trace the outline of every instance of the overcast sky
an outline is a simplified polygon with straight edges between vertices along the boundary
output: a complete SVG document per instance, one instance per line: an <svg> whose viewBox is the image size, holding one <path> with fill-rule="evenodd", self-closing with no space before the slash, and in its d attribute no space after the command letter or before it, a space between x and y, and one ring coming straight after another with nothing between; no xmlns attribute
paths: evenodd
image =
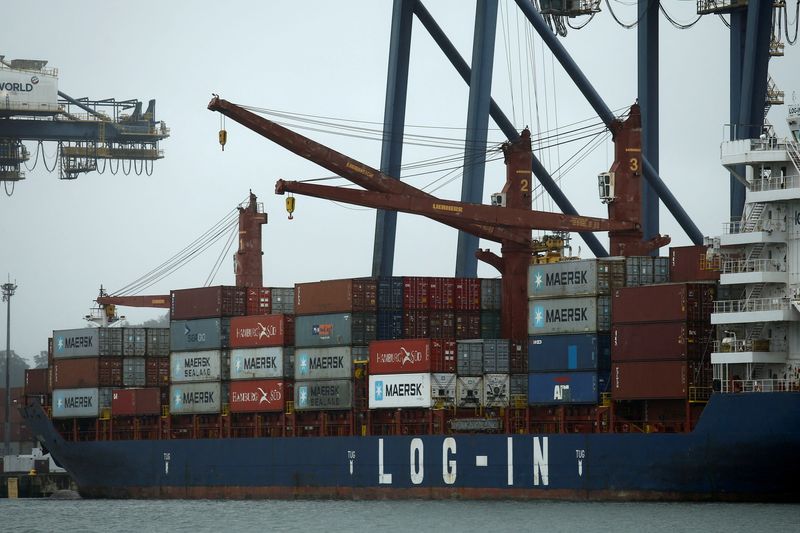
<svg viewBox="0 0 800 533"><path fill-rule="evenodd" d="M0 196L0 273L19 284L12 302L12 348L29 359L44 348L53 329L81 327L100 285L114 292L168 259L222 218L253 190L270 216L264 231L264 285L289 287L296 282L370 275L375 211L298 196L294 220L287 220L283 197L274 195L274 181L329 176L325 171L228 120L228 143L223 153L216 140L221 118L205 108L213 92L235 103L283 111L369 122L359 125L379 129L383 116L392 5L390 0L233 2L141 1L131 4L98 1L58 2L32 0L6 5L3 30L0 51L7 58L43 59L59 70L59 90L75 97L157 100L156 114L172 131L161 145L166 157L155 163L152 176L89 173L74 181L61 181L39 163L16 188L12 197ZM676 30L661 16L661 175L704 235L718 235L728 215L728 176L719 163L719 147L728 118L728 30L717 16L705 17L690 30ZM492 95L519 129L530 125L534 135L596 117L510 0L500 1ZM447 149L406 145L404 164L460 153L451 140L464 138L468 90L419 22L415 20L406 124L435 128L407 128L407 132L450 139ZM623 29L613 19L605 9L581 31L573 31L562 41L611 109L627 107L636 99L636 31ZM457 232L426 219L399 214L394 275L453 276ZM605 216L605 208L597 199L596 176L612 164L613 146L607 141L561 178L562 188L582 215ZM470 60L475 2L430 0L424 3L466 59ZM145 292L164 295L171 289L203 285L221 251L221 244ZM302 133L377 168L381 147L378 141L306 131ZM785 57L772 59L769 70L789 102L800 83L797 48L787 46ZM582 140L537 154L553 174L586 142ZM504 171L501 161L487 165L484 197L503 188ZM685 23L694 21L696 1L665 2L672 18ZM661 229L677 245L689 245L689 240L662 206ZM633 22L637 16L631 2L611 2L622 22ZM229 253L212 284L234 284ZM460 198L460 181L456 179L433 193L449 200ZM124 310L132 322L158 317L160 310ZM784 105L769 114L780 135L786 134ZM408 177L409 183L424 188L446 173ZM500 143L504 137L490 121L489 143ZM589 258L588 248L576 235L573 251ZM497 277L497 271L480 263L480 277ZM48 164L52 165L56 145L44 144ZM535 208L557 210L551 201L539 198ZM3 308L0 348L5 348L5 312Z"/></svg>

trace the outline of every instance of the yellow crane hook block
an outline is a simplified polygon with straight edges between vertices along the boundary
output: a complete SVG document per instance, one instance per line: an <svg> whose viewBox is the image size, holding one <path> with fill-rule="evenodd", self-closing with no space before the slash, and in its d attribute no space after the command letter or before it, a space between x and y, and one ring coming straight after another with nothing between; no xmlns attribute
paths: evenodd
<svg viewBox="0 0 800 533"><path fill-rule="evenodd" d="M293 218L292 212L293 214L295 207L295 198L292 196L288 196L285 200L286 209L289 214L288 219L292 220Z"/></svg>
<svg viewBox="0 0 800 533"><path fill-rule="evenodd" d="M221 146L223 151L224 151L224 147L226 143L227 139L227 132L224 128L219 131L219 142Z"/></svg>

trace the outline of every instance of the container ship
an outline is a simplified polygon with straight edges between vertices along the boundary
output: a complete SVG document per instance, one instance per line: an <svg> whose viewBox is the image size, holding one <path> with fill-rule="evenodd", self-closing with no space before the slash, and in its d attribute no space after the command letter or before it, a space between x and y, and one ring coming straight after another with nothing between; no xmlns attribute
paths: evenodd
<svg viewBox="0 0 800 533"><path fill-rule="evenodd" d="M158 301L170 308L170 328L98 328L54 331L49 347L50 368L30 371L24 417L47 451L73 475L83 496L106 498L417 498L800 501L800 468L790 455L800 444L800 290L797 228L800 205L800 156L797 117L789 117L794 139L772 137L722 143L723 165L745 165L747 188L745 215L703 246L671 247L666 258L646 253L664 245L663 237L643 247L637 225L613 224L628 203L638 206L638 195L620 162L639 152L637 106L615 132L618 153L612 172L600 177L612 224L596 227L610 231L613 258L577 259L565 252L565 233L554 233L515 253L515 234L502 224L475 230L502 231L501 279L378 277L307 282L284 288L261 286L260 231L266 218L251 193L250 204L241 208L236 285L175 290ZM530 138L505 146L508 184L491 209L525 209L520 181L530 176ZM209 105L260 133L275 127L217 98ZM349 168L363 180L373 169L326 151L326 165L341 175ZM459 205L434 199L429 212L418 197L414 209L449 223ZM278 193L300 187L279 181ZM560 226L542 214L535 222ZM306 152L321 152L300 142Z"/></svg>

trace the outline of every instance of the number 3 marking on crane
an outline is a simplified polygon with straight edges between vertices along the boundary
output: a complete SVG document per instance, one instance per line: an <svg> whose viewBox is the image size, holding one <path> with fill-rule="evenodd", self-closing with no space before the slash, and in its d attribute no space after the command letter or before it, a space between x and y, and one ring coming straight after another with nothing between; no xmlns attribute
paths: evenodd
<svg viewBox="0 0 800 533"><path fill-rule="evenodd" d="M521 182L521 186L520 190L523 192L528 192L529 188L529 184L527 179L522 179Z"/></svg>
<svg viewBox="0 0 800 533"><path fill-rule="evenodd" d="M630 161L630 170L636 173L639 169L639 163L638 158L631 158Z"/></svg>

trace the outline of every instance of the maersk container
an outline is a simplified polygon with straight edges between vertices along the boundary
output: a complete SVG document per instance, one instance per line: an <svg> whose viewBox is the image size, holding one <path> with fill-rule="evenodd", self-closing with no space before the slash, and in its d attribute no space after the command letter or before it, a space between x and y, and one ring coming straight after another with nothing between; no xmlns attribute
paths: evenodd
<svg viewBox="0 0 800 533"><path fill-rule="evenodd" d="M510 362L510 347L508 339L483 339L483 373L508 373Z"/></svg>
<svg viewBox="0 0 800 533"><path fill-rule="evenodd" d="M489 407L508 407L510 400L510 378L508 374L487 374L483 376L484 386L484 406Z"/></svg>
<svg viewBox="0 0 800 533"><path fill-rule="evenodd" d="M552 372L548 373L529 373L528 400L530 405L588 404L597 404L600 392L597 372Z"/></svg>
<svg viewBox="0 0 800 533"><path fill-rule="evenodd" d="M502 302L502 279L497 278L495 279L481 279L481 311L500 311Z"/></svg>
<svg viewBox="0 0 800 533"><path fill-rule="evenodd" d="M610 368L611 354L611 342L609 334L593 334L541 335L529 337L528 348L528 368L530 372L569 371L576 371L604 369Z"/></svg>
<svg viewBox="0 0 800 533"><path fill-rule="evenodd" d="M146 384L146 359L139 357L127 357L123 359L123 385L126 387L144 387Z"/></svg>
<svg viewBox="0 0 800 533"><path fill-rule="evenodd" d="M351 346L340 346L336 347L310 348L295 348L295 363L294 376L296 380L307 380L351 378L353 373L352 350Z"/></svg>
<svg viewBox="0 0 800 533"><path fill-rule="evenodd" d="M190 352L173 352L170 357L171 379L172 383L178 383L210 381L217 381L228 378L229 363L227 351L213 350Z"/></svg>
<svg viewBox="0 0 800 533"><path fill-rule="evenodd" d="M89 417L96 418L100 412L100 397L98 388L75 388L73 389L54 389L52 397L52 414L53 418L78 418Z"/></svg>
<svg viewBox="0 0 800 533"><path fill-rule="evenodd" d="M446 407L451 407L455 405L456 397L456 388L457 376L453 373L433 373L431 376L431 395L432 401L435 406Z"/></svg>
<svg viewBox="0 0 800 533"><path fill-rule="evenodd" d="M428 373L432 370L431 343L430 339L404 339L388 341L376 341L369 344L369 374L419 373Z"/></svg>
<svg viewBox="0 0 800 533"><path fill-rule="evenodd" d="M213 414L220 413L223 401L227 401L227 384L223 385L219 380L214 382L208 382L173 384L170 388L170 413L175 415L184 414Z"/></svg>
<svg viewBox="0 0 800 533"><path fill-rule="evenodd" d="M273 346L285 346L294 344L294 316L279 314L262 314L230 318L230 338L229 343L231 348L247 348Z"/></svg>
<svg viewBox="0 0 800 533"><path fill-rule="evenodd" d="M230 380L247 380L284 377L284 347L278 346L270 347L244 348L230 350Z"/></svg>
<svg viewBox="0 0 800 533"><path fill-rule="evenodd" d="M146 328L146 355L149 357L168 357L170 350L170 328Z"/></svg>
<svg viewBox="0 0 800 533"><path fill-rule="evenodd" d="M296 381L294 389L294 408L299 411L312 410L347 410L352 408L353 401L352 380L320 380L316 381Z"/></svg>
<svg viewBox="0 0 800 533"><path fill-rule="evenodd" d="M105 356L122 356L122 328L88 328L53 331L53 355L54 359Z"/></svg>
<svg viewBox="0 0 800 533"><path fill-rule="evenodd" d="M528 297L534 299L544 298L548 299L564 297L591 296L609 294L612 288L623 286L625 262L621 260L611 259L586 259L582 260L530 265L528 272Z"/></svg>
<svg viewBox="0 0 800 533"><path fill-rule="evenodd" d="M205 318L219 318L246 315L246 287L226 286L205 287L176 290L171 291L171 301L170 316L172 320L189 320Z"/></svg>
<svg viewBox="0 0 800 533"><path fill-rule="evenodd" d="M403 309L403 277L382 277L378 279L377 291L378 289L378 310L392 310L397 311Z"/></svg>
<svg viewBox="0 0 800 533"><path fill-rule="evenodd" d="M456 393L457 407L467 408L480 407L484 401L484 397L483 378L478 376L457 376Z"/></svg>
<svg viewBox="0 0 800 533"><path fill-rule="evenodd" d="M231 412L283 412L287 395L291 393L291 389L283 380L244 380L229 383L229 406Z"/></svg>
<svg viewBox="0 0 800 533"><path fill-rule="evenodd" d="M403 338L403 314L402 309L398 310L388 309L379 309L377 313L377 340L391 340Z"/></svg>
<svg viewBox="0 0 800 533"><path fill-rule="evenodd" d="M352 313L340 313L338 314L331 314L300 316L295 317L295 347L343 346L353 344L352 339L353 317Z"/></svg>
<svg viewBox="0 0 800 533"><path fill-rule="evenodd" d="M271 289L271 313L276 314L284 314L291 315L295 314L295 291L294 287L288 288L279 288L275 287Z"/></svg>
<svg viewBox="0 0 800 533"><path fill-rule="evenodd" d="M134 416L157 415L161 414L160 388L131 388L129 389L114 389L112 392L112 398L111 411L114 416Z"/></svg>
<svg viewBox="0 0 800 533"><path fill-rule="evenodd" d="M229 343L230 319L210 318L212 319L186 320L180 320L172 321L170 325L170 344L172 352L188 350L217 350L228 347Z"/></svg>
<svg viewBox="0 0 800 533"><path fill-rule="evenodd" d="M126 357L144 357L146 354L147 341L146 328L122 328L123 346L122 355Z"/></svg>
<svg viewBox="0 0 800 533"><path fill-rule="evenodd" d="M431 387L431 375L427 373L411 373L407 374L393 374L369 375L369 409L392 408L430 408L432 404Z"/></svg>
<svg viewBox="0 0 800 533"><path fill-rule="evenodd" d="M484 341L481 339L476 339L472 340L457 341L457 372L459 376L479 376L483 374L483 359L484 353L483 349Z"/></svg>
<svg viewBox="0 0 800 533"><path fill-rule="evenodd" d="M584 297L538 300L530 300L529 305L529 318L528 333L532 336L556 334L564 334L606 332L610 330L611 322L611 308L609 296L600 296L598 297Z"/></svg>

